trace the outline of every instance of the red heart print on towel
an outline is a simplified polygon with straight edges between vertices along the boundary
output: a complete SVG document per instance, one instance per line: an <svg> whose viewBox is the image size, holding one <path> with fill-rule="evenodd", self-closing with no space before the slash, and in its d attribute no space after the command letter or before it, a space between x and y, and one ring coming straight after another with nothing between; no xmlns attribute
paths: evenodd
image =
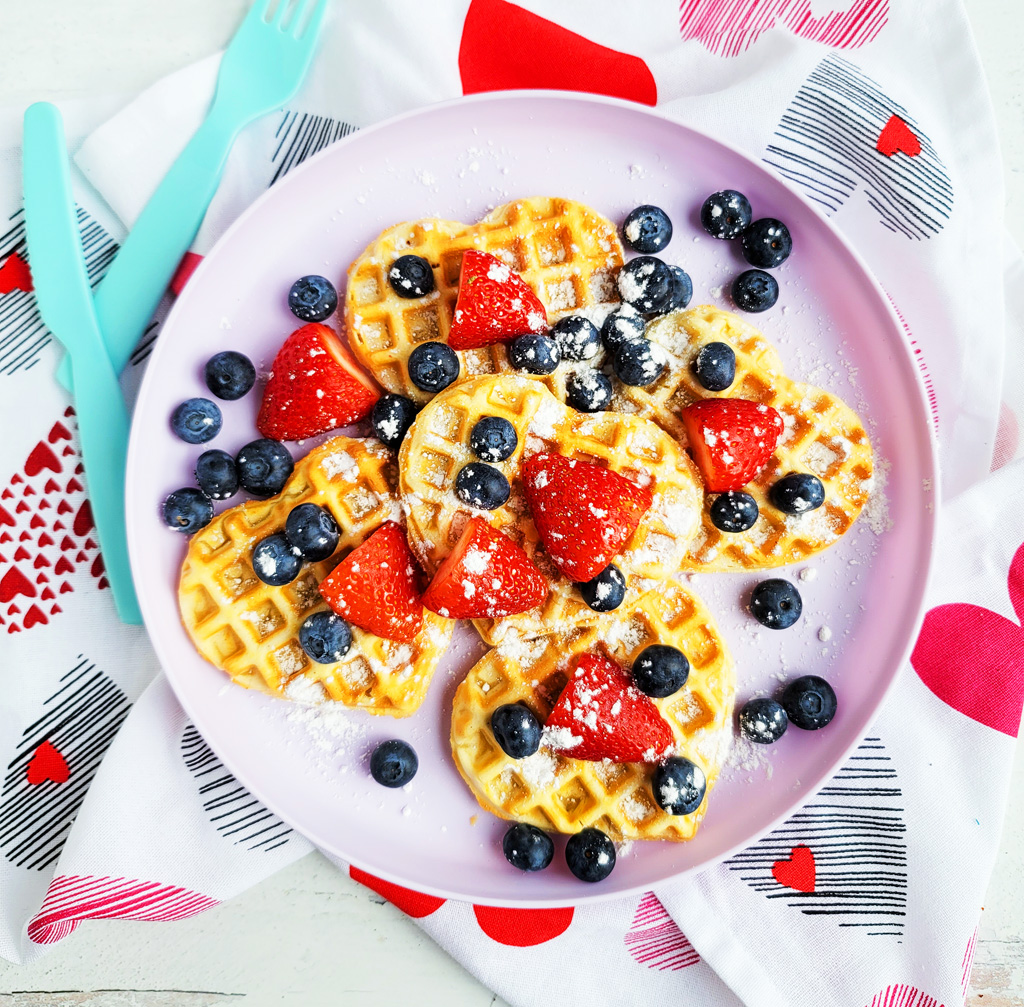
<svg viewBox="0 0 1024 1007"><path fill-rule="evenodd" d="M26 777L28 783L35 786L47 781L51 781L55 783L63 783L68 780L70 771L67 762L62 754L49 741L45 741L39 745L27 766Z"/></svg>
<svg viewBox="0 0 1024 1007"><path fill-rule="evenodd" d="M27 263L18 252L12 252L0 266L0 295L8 294L15 290L30 292L34 290L30 271Z"/></svg>
<svg viewBox="0 0 1024 1007"><path fill-rule="evenodd" d="M464 94L522 88L543 88L610 95L649 105L657 104L657 85L646 63L638 57L603 46L505 0L472 0L464 22L459 54L459 68Z"/></svg>
<svg viewBox="0 0 1024 1007"><path fill-rule="evenodd" d="M1011 737L1017 737L1024 703L1024 631L1019 623L1024 619L1024 549L1023 545L1017 549L1010 566L1007 583L1010 600L1019 622L1014 622L990 610L969 603L957 603L938 606L927 613L910 662L924 684L941 700L965 716Z"/></svg>
<svg viewBox="0 0 1024 1007"><path fill-rule="evenodd" d="M526 947L538 945L552 940L566 931L572 922L574 911L572 907L540 909L523 909L481 906L473 905L473 911L478 923L485 934L497 943L512 947Z"/></svg>
<svg viewBox="0 0 1024 1007"><path fill-rule="evenodd" d="M911 157L918 156L921 152L921 142L903 119L894 114L889 118L878 137L876 148L879 152L889 157L901 152Z"/></svg>
<svg viewBox="0 0 1024 1007"><path fill-rule="evenodd" d="M807 846L796 846L791 851L789 859L776 861L772 868L772 874L779 883L789 888L808 893L815 891L816 867L812 851Z"/></svg>
<svg viewBox="0 0 1024 1007"><path fill-rule="evenodd" d="M369 888L413 918L422 918L430 915L436 911L444 904L445 900L437 897L415 891L376 877L351 865L349 869L350 877L355 881Z"/></svg>
<svg viewBox="0 0 1024 1007"><path fill-rule="evenodd" d="M904 984L896 984L888 986L877 994L866 1007L944 1007L935 998L911 986Z"/></svg>
<svg viewBox="0 0 1024 1007"><path fill-rule="evenodd" d="M643 895L638 905L629 929L624 937L624 943L631 957L639 964L651 969L662 971L683 969L699 962L700 956L652 891Z"/></svg>
<svg viewBox="0 0 1024 1007"><path fill-rule="evenodd" d="M6 604L12 601L16 596L21 595L32 598L36 596L36 588L28 578L15 566L11 565L0 580L0 603Z"/></svg>

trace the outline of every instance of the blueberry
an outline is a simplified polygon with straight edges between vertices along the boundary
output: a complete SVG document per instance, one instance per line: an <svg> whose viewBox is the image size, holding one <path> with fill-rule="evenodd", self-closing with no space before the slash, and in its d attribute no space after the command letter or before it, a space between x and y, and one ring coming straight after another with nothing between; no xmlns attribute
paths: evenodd
<svg viewBox="0 0 1024 1007"><path fill-rule="evenodd" d="M752 269L740 273L734 280L731 287L731 295L736 306L742 310L753 313L758 313L769 309L777 302L779 294L778 282L769 274L757 269Z"/></svg>
<svg viewBox="0 0 1024 1007"><path fill-rule="evenodd" d="M750 494L740 491L728 491L719 495L710 506L709 513L712 524L719 530L730 534L743 532L752 527L757 520L759 513L758 505Z"/></svg>
<svg viewBox="0 0 1024 1007"><path fill-rule="evenodd" d="M408 362L409 376L413 383L422 390L435 393L441 391L455 381L461 371L457 354L447 344L432 341L420 344L411 353Z"/></svg>
<svg viewBox="0 0 1024 1007"><path fill-rule="evenodd" d="M550 865L554 854L554 845L551 839L544 831L530 824L520 822L511 826L506 832L502 841L502 846L505 857L511 865L523 871L533 872L545 869Z"/></svg>
<svg viewBox="0 0 1024 1007"><path fill-rule="evenodd" d="M576 585L585 603L594 611L605 612L617 609L622 603L626 590L626 579L617 566L610 564L590 580Z"/></svg>
<svg viewBox="0 0 1024 1007"><path fill-rule="evenodd" d="M665 310L671 302L674 290L675 278L669 266L661 260L652 256L639 256L626 263L620 270L617 283L621 299L641 313L657 313Z"/></svg>
<svg viewBox="0 0 1024 1007"><path fill-rule="evenodd" d="M270 586L283 586L291 582L297 577L302 565L302 554L290 544L283 533L276 533L261 540L253 549L252 558L253 569L259 579Z"/></svg>
<svg viewBox="0 0 1024 1007"><path fill-rule="evenodd" d="M204 373L207 386L216 397L225 400L237 400L246 394L254 385L256 376L256 368L248 357L238 351L225 351L212 356L206 365Z"/></svg>
<svg viewBox="0 0 1024 1007"><path fill-rule="evenodd" d="M735 190L726 189L712 194L704 202L700 212L701 224L711 236L721 239L731 239L737 237L752 223L752 210L749 202L743 194Z"/></svg>
<svg viewBox="0 0 1024 1007"><path fill-rule="evenodd" d="M655 801L663 810L672 815L686 815L698 810L706 791L706 776L701 768L685 757L670 756L654 770L652 788Z"/></svg>
<svg viewBox="0 0 1024 1007"><path fill-rule="evenodd" d="M773 578L760 582L754 589L751 596L750 607L751 614L765 627L779 630L789 628L799 619L802 612L802 599L796 587L785 579Z"/></svg>
<svg viewBox="0 0 1024 1007"><path fill-rule="evenodd" d="M756 744L771 744L779 740L786 731L789 721L785 710L779 702L769 698L763 697L749 700L739 711L739 726L743 737Z"/></svg>
<svg viewBox="0 0 1024 1007"><path fill-rule="evenodd" d="M372 425L377 436L386 446L394 450L398 448L415 419L417 412L416 404L410 399L401 395L389 393L381 397L374 406L371 416Z"/></svg>
<svg viewBox="0 0 1024 1007"><path fill-rule="evenodd" d="M693 293L693 287L691 278L681 267L670 264L669 268L672 274L673 280L672 292L669 303L665 307L664 311L671 311L685 308L691 300Z"/></svg>
<svg viewBox="0 0 1024 1007"><path fill-rule="evenodd" d="M288 451L279 441L267 438L262 438L245 445L236 456L236 463L241 484L246 491L259 498L267 498L281 491L294 468L294 463Z"/></svg>
<svg viewBox="0 0 1024 1007"><path fill-rule="evenodd" d="M613 842L606 834L595 828L588 827L570 837L566 845L565 852L567 865L574 876L583 881L590 882L598 882L609 876L615 866L616 854Z"/></svg>
<svg viewBox="0 0 1024 1007"><path fill-rule="evenodd" d="M736 359L732 346L723 342L711 342L704 345L696 356L693 367L696 376L702 387L710 391L723 391L729 388L735 380Z"/></svg>
<svg viewBox="0 0 1024 1007"><path fill-rule="evenodd" d="M215 500L228 499L239 490L239 478L234 458L226 452L218 449L211 449L202 453L197 460L194 472L198 485L205 495Z"/></svg>
<svg viewBox="0 0 1024 1007"><path fill-rule="evenodd" d="M643 317L633 308L629 305L622 305L621 307L609 313L604 320L601 330L601 338L604 345L608 350L613 351L618 344L629 339L639 337L644 334L645 324Z"/></svg>
<svg viewBox="0 0 1024 1007"><path fill-rule="evenodd" d="M388 282L399 297L410 299L426 296L435 289L435 282L432 268L428 260L417 255L407 254L401 256L394 261L388 273Z"/></svg>
<svg viewBox="0 0 1024 1007"><path fill-rule="evenodd" d="M186 534L191 534L206 526L213 519L213 506L211 500L199 490L190 487L180 489L170 493L163 503L162 511L164 520L168 527Z"/></svg>
<svg viewBox="0 0 1024 1007"><path fill-rule="evenodd" d="M674 694L686 684L690 670L690 662L682 651L672 646L660 644L652 644L643 649L632 664L632 675L634 683L640 691L653 698L664 698Z"/></svg>
<svg viewBox="0 0 1024 1007"><path fill-rule="evenodd" d="M622 227L623 242L631 250L642 253L652 253L660 251L667 246L672 237L673 227L667 214L661 208L651 205L641 205L632 210L626 217Z"/></svg>
<svg viewBox="0 0 1024 1007"><path fill-rule="evenodd" d="M528 333L518 337L511 342L508 349L510 363L517 369L534 374L550 374L556 369L562 358L561 348L556 340L543 334Z"/></svg>
<svg viewBox="0 0 1024 1007"><path fill-rule="evenodd" d="M566 400L568 405L581 412L595 412L605 409L612 399L612 385L608 377L597 371L589 370L587 371L576 371L570 374L566 381Z"/></svg>
<svg viewBox="0 0 1024 1007"><path fill-rule="evenodd" d="M340 536L338 526L332 514L325 508L312 503L303 503L293 508L286 517L285 534L291 546L300 551L304 559L313 562L321 561L332 555L338 544Z"/></svg>
<svg viewBox="0 0 1024 1007"><path fill-rule="evenodd" d="M511 703L497 707L492 714L490 722L491 730L498 744L507 755L514 759L521 759L531 756L539 749L541 740L541 726L537 718L528 707L520 703Z"/></svg>
<svg viewBox="0 0 1024 1007"><path fill-rule="evenodd" d="M613 361L613 372L625 385L647 387L659 378L667 366L667 357L660 347L641 337L620 343L614 352Z"/></svg>
<svg viewBox="0 0 1024 1007"><path fill-rule="evenodd" d="M782 704L791 723L798 728L806 730L816 730L826 726L835 716L837 709L837 696L828 682L818 676L808 675L794 680L787 685L782 695Z"/></svg>
<svg viewBox="0 0 1024 1007"><path fill-rule="evenodd" d="M395 739L382 742L373 751L370 761L370 771L374 780L385 787L394 788L400 787L412 780L418 769L418 758L412 747L404 741Z"/></svg>
<svg viewBox="0 0 1024 1007"><path fill-rule="evenodd" d="M288 297L289 308L296 317L305 322L320 322L326 319L335 311L338 301L336 289L328 279L322 276L313 274L301 277L292 284Z"/></svg>
<svg viewBox="0 0 1024 1007"><path fill-rule="evenodd" d="M769 500L776 508L785 513L797 515L819 508L825 501L825 490L821 480L811 474L794 472L786 475L770 487L768 494Z"/></svg>
<svg viewBox="0 0 1024 1007"><path fill-rule="evenodd" d="M206 443L218 434L222 426L222 415L219 408L210 400L203 398L191 398L178 405L173 412L171 418L171 426L174 433L182 440L191 444Z"/></svg>
<svg viewBox="0 0 1024 1007"><path fill-rule="evenodd" d="M598 353L601 345L601 337L599 331L591 321L582 315L569 315L558 320L552 330L552 335L558 344L563 359L577 361L589 360Z"/></svg>
<svg viewBox="0 0 1024 1007"><path fill-rule="evenodd" d="M470 434L470 448L477 457L486 462L500 462L510 457L517 447L518 439L515 428L508 419L492 416L483 416L473 427Z"/></svg>
<svg viewBox="0 0 1024 1007"><path fill-rule="evenodd" d="M341 661L350 649L352 640L351 630L347 622L333 612L321 611L308 616L301 625L299 631L299 641L302 648L312 661L321 664L331 664Z"/></svg>
<svg viewBox="0 0 1024 1007"><path fill-rule="evenodd" d="M792 250L792 239L787 226L775 218L762 218L753 222L744 232L741 238L742 254L748 263L761 269L768 269L777 267L788 258Z"/></svg>
<svg viewBox="0 0 1024 1007"><path fill-rule="evenodd" d="M506 503L510 495L510 485L504 474L496 468L481 462L470 462L458 472L455 482L455 494L462 502L470 506L485 510L493 510Z"/></svg>

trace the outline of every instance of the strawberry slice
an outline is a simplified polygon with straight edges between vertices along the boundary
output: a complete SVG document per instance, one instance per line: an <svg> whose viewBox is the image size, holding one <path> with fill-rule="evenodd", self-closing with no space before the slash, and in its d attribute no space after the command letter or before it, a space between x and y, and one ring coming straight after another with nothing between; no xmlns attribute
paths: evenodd
<svg viewBox="0 0 1024 1007"><path fill-rule="evenodd" d="M744 399L714 398L695 402L681 411L681 418L687 432L691 453L709 491L718 492L741 490L762 470L774 452L784 429L783 418L774 408Z"/></svg>
<svg viewBox="0 0 1024 1007"><path fill-rule="evenodd" d="M320 584L320 593L332 610L357 627L386 639L408 642L414 639L422 627L423 605L417 588L418 568L408 545L404 529L394 521L384 523L368 538L351 552Z"/></svg>
<svg viewBox="0 0 1024 1007"><path fill-rule="evenodd" d="M652 490L637 485L622 475L593 463L573 460L555 453L540 453L530 457L523 465L523 484L535 525L547 551L560 570L575 583L589 581L604 569L634 533L641 519L652 503Z"/></svg>
<svg viewBox="0 0 1024 1007"><path fill-rule="evenodd" d="M331 328L318 322L300 327L288 337L275 357L270 377L265 388L257 422L258 429L265 437L281 440L299 440L356 422L369 415L380 394L371 379L362 371Z"/></svg>
<svg viewBox="0 0 1024 1007"><path fill-rule="evenodd" d="M441 565L423 596L423 603L426 608L448 618L499 618L527 611L542 603L548 594L548 582L520 546L491 526L481 517L477 516L470 519L452 552Z"/></svg>
<svg viewBox="0 0 1024 1007"><path fill-rule="evenodd" d="M544 306L522 277L494 255L469 248L463 255L457 301L447 343L454 350L465 350L510 340L527 333L541 333L547 330L547 316Z"/></svg>
<svg viewBox="0 0 1024 1007"><path fill-rule="evenodd" d="M570 757L587 761L641 762L648 763L658 762L669 752L675 740L671 729L651 699L637 688L626 671L603 654L586 653L578 658L575 670L556 703L545 725L545 743Z"/></svg>

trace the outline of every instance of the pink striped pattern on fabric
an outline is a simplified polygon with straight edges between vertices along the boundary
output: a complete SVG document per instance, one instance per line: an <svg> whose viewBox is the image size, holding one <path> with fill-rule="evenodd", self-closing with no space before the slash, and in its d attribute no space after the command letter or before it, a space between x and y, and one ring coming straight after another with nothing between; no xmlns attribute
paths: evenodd
<svg viewBox="0 0 1024 1007"><path fill-rule="evenodd" d="M973 964L977 934L977 927L966 946L962 962L962 979L961 986L966 997L970 981Z"/></svg>
<svg viewBox="0 0 1024 1007"><path fill-rule="evenodd" d="M629 930L624 936L624 943L631 957L640 965L661 971L682 969L698 963L700 956L654 894L648 891L640 900Z"/></svg>
<svg viewBox="0 0 1024 1007"><path fill-rule="evenodd" d="M907 984L897 984L889 986L874 997L868 1007L943 1007L936 999Z"/></svg>

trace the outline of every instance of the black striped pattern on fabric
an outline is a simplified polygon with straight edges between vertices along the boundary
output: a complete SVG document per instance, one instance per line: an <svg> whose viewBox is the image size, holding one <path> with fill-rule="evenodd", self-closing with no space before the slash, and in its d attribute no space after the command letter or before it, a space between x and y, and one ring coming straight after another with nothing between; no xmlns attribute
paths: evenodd
<svg viewBox="0 0 1024 1007"><path fill-rule="evenodd" d="M941 230L953 207L953 190L948 174L931 141L905 109L882 92L877 83L851 62L834 53L821 61L795 96L781 120L763 159L831 215L837 211L861 184L883 227L912 239L927 239ZM913 157L898 153L889 158L875 149L880 135L893 113L901 118L920 141L921 152Z"/></svg>
<svg viewBox="0 0 1024 1007"><path fill-rule="evenodd" d="M258 849L268 851L286 845L293 830L248 792L223 765L190 722L185 728L181 741L181 749L185 764L199 783L199 792L209 819L221 836L251 851Z"/></svg>
<svg viewBox="0 0 1024 1007"><path fill-rule="evenodd" d="M118 686L82 654L76 665L61 677L59 689L45 701L41 716L26 727L14 757L8 765L0 803L0 849L13 865L42 871L57 860L71 826L101 762L132 705ZM49 780L33 785L27 779L27 766L43 741L48 741L62 754L70 769L67 781L60 783Z"/></svg>
<svg viewBox="0 0 1024 1007"><path fill-rule="evenodd" d="M902 937L907 897L907 859L901 790L893 764L879 737L865 738L855 753L813 800L762 840L725 863L754 889L812 916L834 916L840 927L858 927L870 936ZM788 859L797 846L806 846L813 854L816 869L814 891L804 892L780 884L772 873L775 863Z"/></svg>
<svg viewBox="0 0 1024 1007"><path fill-rule="evenodd" d="M34 294L16 289L0 298L0 373L9 375L29 368L38 362L39 354L52 338L39 313ZM76 208L88 278L93 288L99 282L117 251L118 245L98 223L80 207ZM0 233L0 264L11 254L16 253L28 263L29 259L26 245L23 208L19 208L8 219L5 232Z"/></svg>
<svg viewBox="0 0 1024 1007"><path fill-rule="evenodd" d="M130 357L130 365L137 366L145 361L151 354L156 340L159 333L159 327L160 323L156 321L152 321L147 326Z"/></svg>
<svg viewBox="0 0 1024 1007"><path fill-rule="evenodd" d="M273 185L290 170L330 144L354 131L355 127L340 120L285 110L275 133L275 147L271 160L276 167L268 185Z"/></svg>

